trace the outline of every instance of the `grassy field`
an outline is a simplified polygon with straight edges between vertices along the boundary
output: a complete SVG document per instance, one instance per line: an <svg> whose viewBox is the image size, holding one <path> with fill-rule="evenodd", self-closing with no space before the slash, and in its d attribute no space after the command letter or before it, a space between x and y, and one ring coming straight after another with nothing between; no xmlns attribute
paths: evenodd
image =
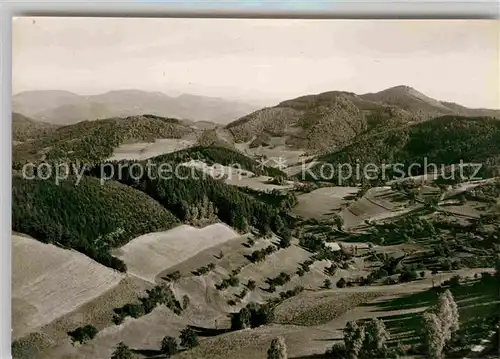
<svg viewBox="0 0 500 359"><path fill-rule="evenodd" d="M114 149L113 154L107 161L134 160L142 160L177 151L193 146L196 142L196 136L188 136L181 139L173 139L169 138L163 139L157 139L153 142L142 142L121 144L121 145Z"/></svg>
<svg viewBox="0 0 500 359"><path fill-rule="evenodd" d="M12 235L13 274L12 279L13 337L15 339L33 331L74 310L80 306L98 297L118 284L125 276L118 272L103 266L76 251L62 249L50 244L45 244L28 237L16 235Z"/></svg>
<svg viewBox="0 0 500 359"><path fill-rule="evenodd" d="M239 236L239 234L230 227L224 224L218 223L200 229L186 225L182 225L165 232L150 233L136 238L116 251L115 254L126 263L129 273L154 283L157 275L164 270L177 264L195 255L199 252L209 247L219 244L228 240Z"/></svg>
<svg viewBox="0 0 500 359"><path fill-rule="evenodd" d="M293 208L292 212L306 219L310 218L319 219L325 219L332 216L334 214L340 212L343 207L352 201L352 198L359 189L356 187L323 187L308 193L298 195L298 205Z"/></svg>

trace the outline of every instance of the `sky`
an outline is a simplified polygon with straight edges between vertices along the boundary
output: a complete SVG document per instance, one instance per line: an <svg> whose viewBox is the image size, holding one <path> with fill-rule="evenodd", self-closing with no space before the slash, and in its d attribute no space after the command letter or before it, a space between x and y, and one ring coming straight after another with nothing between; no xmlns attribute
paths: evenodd
<svg viewBox="0 0 500 359"><path fill-rule="evenodd" d="M357 20L237 19L79 18L24 17L13 19L13 76L12 81L13 93L29 90L65 89L83 95L122 89L135 89L163 92L170 95L186 93L270 104L302 95L337 90L359 93L376 92L396 85L408 85L437 100L452 101L470 107L500 108L499 82L500 78L500 29L498 20Z"/></svg>

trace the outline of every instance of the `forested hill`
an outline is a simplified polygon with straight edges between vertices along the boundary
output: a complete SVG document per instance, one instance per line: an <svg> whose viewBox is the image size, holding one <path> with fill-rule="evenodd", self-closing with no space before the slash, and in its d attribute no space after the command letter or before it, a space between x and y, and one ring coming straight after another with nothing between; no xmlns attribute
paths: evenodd
<svg viewBox="0 0 500 359"><path fill-rule="evenodd" d="M354 164L358 161L362 164L372 163L379 164L401 163L407 165L414 163L422 163L425 157L428 163L443 164L459 163L461 159L465 162L491 163L497 161L500 157L500 121L494 118L484 117L475 118L454 116L443 116L424 122L408 126L401 126L385 131L375 131L359 137L357 141L339 151L322 156L317 160L324 162L335 164L349 163ZM318 172L320 164L313 170Z"/></svg>
<svg viewBox="0 0 500 359"><path fill-rule="evenodd" d="M102 177L104 185L100 184L102 166L97 165L83 176L79 184L74 176L56 185L54 175L46 180L30 180L14 175L12 193L13 207L12 224L13 230L27 234L37 239L77 250L108 266L121 270L126 270L124 263L110 255L110 250L123 245L135 237L145 233L168 229L182 222L200 226L218 221L222 221L242 232L247 232L251 226L264 232L272 230L281 234L286 233L287 207L279 207L217 179L204 175L196 169L180 165L174 175L159 179L144 170L141 176L132 170L131 164L138 163L145 165L145 161L141 162L126 162L107 162L105 174L109 174L112 165L114 176ZM277 169L258 167L256 162L237 152L225 148L195 147L178 152L153 158L153 162L171 164L173 168L183 162L192 159L202 160L210 164L215 163L226 165L238 163L244 168L268 175L285 175Z"/></svg>
<svg viewBox="0 0 500 359"><path fill-rule="evenodd" d="M259 110L230 123L226 127L234 136L236 142L245 142L254 139L260 143L265 142L265 138L271 136L284 137L287 145L312 151L323 153L337 151L343 147L350 144L361 134L376 127L386 130L395 125L412 124L447 115L460 116L490 116L500 118L500 110L472 109L452 103L439 101L428 96L408 86L396 86L376 93L358 94L342 91L333 91L299 97L282 102L276 106Z"/></svg>
<svg viewBox="0 0 500 359"><path fill-rule="evenodd" d="M58 159L63 160L76 160L93 163L99 162L111 156L114 149L124 142L151 142L159 138L179 138L194 133L195 130L176 119L166 118L150 115L142 115L123 118L112 118L95 121L83 121L73 125L63 126L48 134L35 140L18 145L13 148L13 160L21 162L30 160L35 161L44 158L48 160Z"/></svg>
<svg viewBox="0 0 500 359"><path fill-rule="evenodd" d="M110 249L123 245L135 237L150 232L169 229L178 223L178 219L159 203L140 191L114 181L108 181L102 186L96 178L84 176L77 186L74 180L64 180L58 186L53 179L43 180L32 180L24 179L19 176L12 176L12 230L27 234L41 241L75 249L95 259L105 265L121 270L125 270L123 263L109 254Z"/></svg>
<svg viewBox="0 0 500 359"><path fill-rule="evenodd" d="M18 141L22 142L39 138L46 136L55 131L58 126L43 122L39 121L36 121L21 114L13 112L12 115L12 138L14 141Z"/></svg>

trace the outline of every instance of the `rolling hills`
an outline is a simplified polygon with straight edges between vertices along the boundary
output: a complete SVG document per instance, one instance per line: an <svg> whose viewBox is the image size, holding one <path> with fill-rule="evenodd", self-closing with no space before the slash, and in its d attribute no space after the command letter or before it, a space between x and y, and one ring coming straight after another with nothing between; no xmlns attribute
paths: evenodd
<svg viewBox="0 0 500 359"><path fill-rule="evenodd" d="M441 165L449 165L464 162L481 163L485 165L483 170L496 168L500 154L500 121L494 118L482 117L477 118L453 116L449 115L416 124L391 128L384 132L370 131L358 137L353 143L338 151L318 157L319 162L335 164L366 164L370 163L379 164L401 164L404 170L414 163L423 165L425 158L428 164L436 164L441 171ZM313 172L318 171L322 164L320 163L313 167ZM423 166L418 173L423 172Z"/></svg>
<svg viewBox="0 0 500 359"><path fill-rule="evenodd" d="M224 124L259 108L253 105L212 97L199 96L186 94L175 97L171 97L159 92L149 92L137 90L116 90L101 94L85 96L66 91L28 91L19 93L13 96L13 111L53 124L64 125L72 124L86 120L90 121L103 118L136 116L145 113L150 113L158 116L171 117L201 121L209 121Z"/></svg>
<svg viewBox="0 0 500 359"><path fill-rule="evenodd" d="M463 161L492 162L500 157L500 120L479 115L486 112L434 100L409 87L400 86L377 93L360 95L340 91L304 96L252 113L224 128L208 126L203 133L190 121L147 115L116 117L56 127L17 117L12 121L28 125L20 133L25 142L14 146L14 158L20 162L32 160L91 162L78 184L73 177L56 184L53 177L32 180L12 174L12 230L23 234L13 234L13 280L15 332L14 358L84 358L109 359L120 341L138 358L165 357L159 348L166 334L176 339L188 327L198 336L199 344L194 349L183 343L174 358L265 358L272 338L285 337L289 358L329 357L325 353L340 341L349 320L360 324L380 316L388 330L387 346L406 357L421 357L426 350L421 315L448 288L458 300L461 328L444 349L447 355L463 358L492 326L486 323L499 310L494 291L498 278L491 275L498 252L498 224L499 182L492 180L442 186L438 183L400 182L350 183L350 187L332 187L326 182L308 183L258 161L273 153L301 159L305 150L320 156L306 156L313 164L422 162L423 158L447 165ZM237 162L244 172L243 181L207 175L205 167L222 167L222 175ZM177 171L163 178L131 168L148 163L169 165ZM95 326L97 335L84 343L72 343L72 332L87 325ZM48 127L39 137L30 134L31 126ZM59 93L49 102L59 104L67 94ZM131 150L120 158L116 149ZM108 163L104 173L100 165Z"/></svg>
<svg viewBox="0 0 500 359"><path fill-rule="evenodd" d="M368 130L377 129L381 131L391 127L415 123L446 115L469 116L490 116L500 118L500 110L469 109L455 104L438 101L427 96L408 86L397 86L380 92L358 95L353 93L337 91L327 92L315 95L308 95L285 101L274 107L262 109L230 123L225 127L233 134L236 141L243 142L254 141L255 146L263 145L268 146L270 137L284 137L286 145L294 148L300 148L324 153L339 150L344 146L348 145L359 135Z"/></svg>
<svg viewBox="0 0 500 359"><path fill-rule="evenodd" d="M13 148L13 160L22 162L28 160L34 161L43 159L50 160L58 159L63 160L76 160L93 163L104 160L111 156L115 148L124 143L147 142L152 142L156 139L179 139L194 134L195 130L176 119L159 117L152 115L143 115L123 118L112 118L96 121L83 121L73 125L59 127L48 135L29 142L18 145Z"/></svg>

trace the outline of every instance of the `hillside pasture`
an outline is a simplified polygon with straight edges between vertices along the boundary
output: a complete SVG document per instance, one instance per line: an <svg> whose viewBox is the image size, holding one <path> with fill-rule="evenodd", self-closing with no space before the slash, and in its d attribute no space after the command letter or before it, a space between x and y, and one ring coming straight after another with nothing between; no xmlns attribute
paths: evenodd
<svg viewBox="0 0 500 359"><path fill-rule="evenodd" d="M418 204L410 205L407 200L401 199L397 193L386 187L376 187L371 189L361 198L352 203L346 208L343 209L340 214L344 220L344 226L348 229L354 229L363 226L365 221L375 221L388 219L402 215L417 209L422 206Z"/></svg>
<svg viewBox="0 0 500 359"><path fill-rule="evenodd" d="M196 139L187 137L188 138L175 139L171 138L157 139L153 142L146 142L126 143L122 144L115 148L113 154L107 161L136 160L143 160L164 154L181 150L192 146L196 143Z"/></svg>
<svg viewBox="0 0 500 359"><path fill-rule="evenodd" d="M356 187L323 187L308 193L298 195L298 204L293 208L292 212L304 218L325 219L342 210L342 207L349 203L349 198L356 194L359 189Z"/></svg>
<svg viewBox="0 0 500 359"><path fill-rule="evenodd" d="M12 234L12 303L13 311L12 318L14 339L23 336L52 321L74 310L80 306L96 298L116 286L124 278L122 274L99 264L88 257L76 251L62 249L53 245L43 243L29 237Z"/></svg>
<svg viewBox="0 0 500 359"><path fill-rule="evenodd" d="M268 190L270 191L274 189L288 189L293 187L293 182L289 181L282 185L273 184L271 183L272 177L263 175L259 176L250 171L234 167L219 165L221 164L209 165L202 161L196 160L192 160L181 164L187 167L195 168L201 170L206 174L218 179L224 178L225 182L228 184L240 187L248 187L254 190L264 191Z"/></svg>
<svg viewBox="0 0 500 359"><path fill-rule="evenodd" d="M135 275L147 281L154 282L156 275L164 270L177 264L193 256L207 248L225 242L240 235L230 227L221 223L217 223L203 228L197 228L186 225L182 225L167 231L151 233L137 237L119 249L114 253L127 264L128 273Z"/></svg>

